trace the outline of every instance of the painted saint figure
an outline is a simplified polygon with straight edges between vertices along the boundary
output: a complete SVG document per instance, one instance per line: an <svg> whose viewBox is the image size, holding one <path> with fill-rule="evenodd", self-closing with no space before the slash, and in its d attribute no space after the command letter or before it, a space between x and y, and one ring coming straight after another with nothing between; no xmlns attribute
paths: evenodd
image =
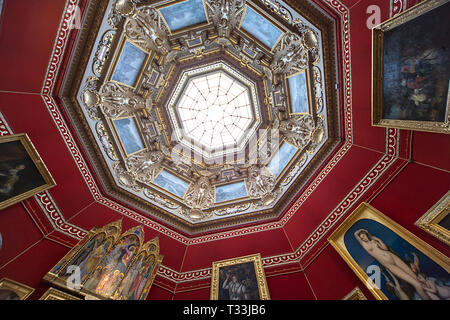
<svg viewBox="0 0 450 320"><path fill-rule="evenodd" d="M223 289L227 289L229 290L229 294L230 300L249 300L249 299L246 286L238 279L237 275L228 273L226 275L226 279L223 284L222 287Z"/></svg>

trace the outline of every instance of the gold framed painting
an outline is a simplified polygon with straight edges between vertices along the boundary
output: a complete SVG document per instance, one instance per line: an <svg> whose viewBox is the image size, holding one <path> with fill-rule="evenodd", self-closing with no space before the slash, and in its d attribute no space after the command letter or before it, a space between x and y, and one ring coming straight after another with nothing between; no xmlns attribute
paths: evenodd
<svg viewBox="0 0 450 320"><path fill-rule="evenodd" d="M367 203L362 203L333 233L328 239L331 244L360 279L369 289L377 299L390 300L444 300L450 298L449 274L450 268L450 259L414 235Z"/></svg>
<svg viewBox="0 0 450 320"><path fill-rule="evenodd" d="M10 279L6 278L2 278L0 281L0 300L24 300L28 297L33 293L35 289L26 285L20 283Z"/></svg>
<svg viewBox="0 0 450 320"><path fill-rule="evenodd" d="M450 191L448 191L442 198L415 223L420 228L429 233L441 241L445 243L450 246Z"/></svg>
<svg viewBox="0 0 450 320"><path fill-rule="evenodd" d="M54 288L49 288L41 297L39 300L81 300L80 298L73 296L62 291L58 290Z"/></svg>
<svg viewBox="0 0 450 320"><path fill-rule="evenodd" d="M450 38L442 35L450 33L450 3L446 0L426 0L384 22L372 30L372 126L392 127L402 129L443 133L450 134L450 100L449 79L450 73L449 52L443 48L450 48Z"/></svg>
<svg viewBox="0 0 450 320"><path fill-rule="evenodd" d="M251 255L213 262L211 286L210 296L211 300L269 300L270 298L266 279L261 259L260 253Z"/></svg>
<svg viewBox="0 0 450 320"><path fill-rule="evenodd" d="M355 287L350 293L345 296L342 300L367 300L367 299L364 294L360 289L359 287Z"/></svg>
<svg viewBox="0 0 450 320"><path fill-rule="evenodd" d="M32 143L27 134L21 134L9 135L0 137L0 210L19 202L56 185L55 182Z"/></svg>

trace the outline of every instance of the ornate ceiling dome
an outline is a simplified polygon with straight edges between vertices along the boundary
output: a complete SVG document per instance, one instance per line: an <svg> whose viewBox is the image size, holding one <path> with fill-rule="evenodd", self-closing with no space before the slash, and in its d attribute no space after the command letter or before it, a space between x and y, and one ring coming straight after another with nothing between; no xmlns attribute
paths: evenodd
<svg viewBox="0 0 450 320"><path fill-rule="evenodd" d="M334 39L331 33L332 22L312 5L289 6L260 1L226 0L149 1L141 0L116 0L99 9L102 13L91 26L85 26L82 35L91 39L79 56L64 84L71 94L63 99L68 113L76 127L106 192L118 200L190 234L271 219L279 217L298 192L338 144L338 117L336 93L333 89L335 81Z"/></svg>

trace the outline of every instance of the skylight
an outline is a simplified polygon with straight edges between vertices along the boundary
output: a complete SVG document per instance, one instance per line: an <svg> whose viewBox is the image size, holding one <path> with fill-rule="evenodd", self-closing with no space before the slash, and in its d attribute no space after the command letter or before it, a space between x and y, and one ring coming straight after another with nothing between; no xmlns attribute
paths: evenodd
<svg viewBox="0 0 450 320"><path fill-rule="evenodd" d="M204 146L209 149L224 149L228 146L232 146L239 143L253 119L251 108L250 96L247 88L221 70L207 74L191 79L182 95L179 103L177 107L180 116L181 124L186 136L192 138L195 142Z"/></svg>

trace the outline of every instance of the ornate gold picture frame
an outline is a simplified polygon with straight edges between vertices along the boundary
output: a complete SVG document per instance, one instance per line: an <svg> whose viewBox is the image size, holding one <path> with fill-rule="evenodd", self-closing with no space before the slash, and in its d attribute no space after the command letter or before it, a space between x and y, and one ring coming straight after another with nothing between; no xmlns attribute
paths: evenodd
<svg viewBox="0 0 450 320"><path fill-rule="evenodd" d="M211 300L269 300L270 297L260 253L251 255L213 262L211 286L210 296Z"/></svg>
<svg viewBox="0 0 450 320"><path fill-rule="evenodd" d="M86 299L141 300L145 300L156 276L164 255L160 254L159 238L157 237L144 243L145 234L142 225L136 226L122 233L122 220L110 223L100 228L94 228L76 245L42 278L53 287L66 291L72 294L82 296ZM78 284L72 283L71 276L74 272L78 272ZM116 259L120 255L127 255L126 259Z"/></svg>
<svg viewBox="0 0 450 320"><path fill-rule="evenodd" d="M442 198L415 223L420 228L429 233L441 241L445 243L450 246L450 230L447 228L448 224L448 219L450 211L450 191L448 191Z"/></svg>
<svg viewBox="0 0 450 320"><path fill-rule="evenodd" d="M428 300L447 299L450 292L449 282L450 259L368 204L363 202L333 233L328 239L331 244L360 279L369 289L378 300L412 300L419 299Z"/></svg>
<svg viewBox="0 0 450 320"><path fill-rule="evenodd" d="M391 127L402 129L443 133L450 133L450 98L449 81L450 67L448 63L448 51L441 49L450 47L450 38L442 35L447 33L449 28L448 16L450 12L450 3L446 0L426 0L384 22L372 30L372 126ZM436 32L437 28L442 32Z"/></svg>
<svg viewBox="0 0 450 320"><path fill-rule="evenodd" d="M55 182L32 143L27 134L21 134L9 135L0 137L0 210L19 202L56 185Z"/></svg>
<svg viewBox="0 0 450 320"><path fill-rule="evenodd" d="M364 294L360 289L359 287L355 287L350 293L345 296L342 300L367 300L366 296Z"/></svg>
<svg viewBox="0 0 450 320"><path fill-rule="evenodd" d="M20 283L10 279L6 278L2 278L0 281L0 300L24 300L28 297L33 293L35 289L26 285Z"/></svg>
<svg viewBox="0 0 450 320"><path fill-rule="evenodd" d="M73 296L61 291L54 288L49 288L41 297L39 300L81 300L80 298Z"/></svg>

